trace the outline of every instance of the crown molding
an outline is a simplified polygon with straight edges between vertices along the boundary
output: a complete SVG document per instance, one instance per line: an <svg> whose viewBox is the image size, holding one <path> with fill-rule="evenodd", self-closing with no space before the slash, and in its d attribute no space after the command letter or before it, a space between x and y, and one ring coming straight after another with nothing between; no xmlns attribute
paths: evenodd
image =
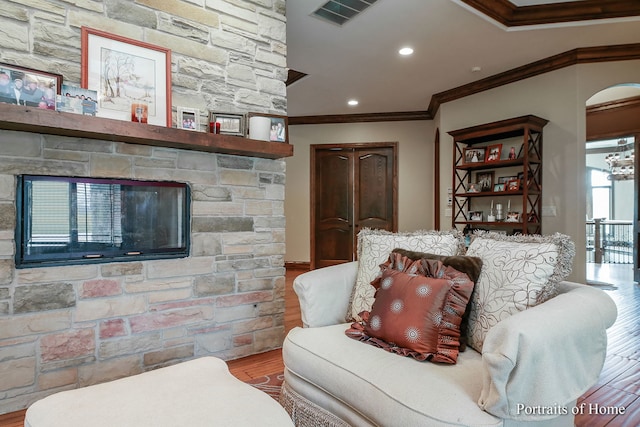
<svg viewBox="0 0 640 427"><path fill-rule="evenodd" d="M566 67L579 64L640 59L640 43L632 44L579 48L575 49L518 67L514 69L501 73L455 88L442 92L433 95L427 110L433 118L441 104L462 98L491 89L553 71Z"/></svg>
<svg viewBox="0 0 640 427"><path fill-rule="evenodd" d="M591 105L586 107L587 114L595 114L601 112L609 111L613 109L621 109L636 108L640 110L640 96L636 96L612 101L596 104Z"/></svg>
<svg viewBox="0 0 640 427"><path fill-rule="evenodd" d="M640 59L640 43L619 45L578 48L556 55L501 73L433 95L426 111L396 112L360 114L304 116L289 117L289 125L374 122L391 121L433 120L441 104L459 99L488 90L573 65L591 63Z"/></svg>
<svg viewBox="0 0 640 427"><path fill-rule="evenodd" d="M570 22L631 17L640 15L640 3L636 0L587 0L524 6L517 6L507 0L461 0L462 2L507 27L513 27L533 25L545 25Z"/></svg>
<svg viewBox="0 0 640 427"><path fill-rule="evenodd" d="M434 118L426 111L410 111L408 112L393 112L371 113L336 115L325 115L305 116L289 117L288 125L316 124L358 123L371 122L405 121L424 120L431 120Z"/></svg>

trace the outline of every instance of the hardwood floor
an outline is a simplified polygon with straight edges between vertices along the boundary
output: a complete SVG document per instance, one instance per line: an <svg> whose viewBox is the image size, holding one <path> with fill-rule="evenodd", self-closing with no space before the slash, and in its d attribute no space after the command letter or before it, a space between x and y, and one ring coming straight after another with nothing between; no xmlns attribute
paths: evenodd
<svg viewBox="0 0 640 427"><path fill-rule="evenodd" d="M608 331L609 340L607 358L599 382L580 398L578 405L585 403L583 413L576 416L576 427L636 427L640 425L640 311L640 285L634 283L628 270L613 266L604 266L599 269L588 270L589 277L612 297L616 303L619 311L617 321ZM280 349L228 362L231 373L241 380L246 381L269 374L282 372L284 368ZM286 275L285 314L285 328L287 332L295 326L301 326L300 311L297 298L292 288L293 279L305 270L289 270ZM0 416L0 427L23 427L25 410ZM611 414L623 410L624 414Z"/></svg>
<svg viewBox="0 0 640 427"><path fill-rule="evenodd" d="M604 367L597 384L584 394L578 402L579 407L584 402L584 413L576 416L576 427L636 427L640 425L640 285L633 283L632 267L628 265L604 265L600 266L589 265L587 271L589 281L607 292L614 300L618 309L618 316L616 322L608 331L608 339L607 356ZM624 411L618 415L614 413Z"/></svg>

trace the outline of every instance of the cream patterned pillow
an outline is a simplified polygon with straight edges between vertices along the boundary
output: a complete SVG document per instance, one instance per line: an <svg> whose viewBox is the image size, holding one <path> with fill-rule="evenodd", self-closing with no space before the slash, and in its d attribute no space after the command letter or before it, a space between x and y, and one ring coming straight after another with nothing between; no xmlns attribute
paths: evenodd
<svg viewBox="0 0 640 427"><path fill-rule="evenodd" d="M575 246L568 236L558 233L549 236L531 235L523 235L507 236L495 233L476 232L465 255L478 257L483 261L483 266L472 296L468 330L469 345L481 353L487 332L500 321L518 312L543 302L557 295L557 284L570 274L575 253Z"/></svg>
<svg viewBox="0 0 640 427"><path fill-rule="evenodd" d="M346 317L346 321L362 321L358 315L361 311L370 311L374 300L375 288L371 285L371 281L380 274L380 265L386 261L393 249L398 248L421 252L426 252L437 255L449 256L463 254L464 248L462 233L456 230L446 232L440 231L423 231L396 233L383 230L364 228L358 233L357 240L358 268L356 282L350 299L349 310Z"/></svg>

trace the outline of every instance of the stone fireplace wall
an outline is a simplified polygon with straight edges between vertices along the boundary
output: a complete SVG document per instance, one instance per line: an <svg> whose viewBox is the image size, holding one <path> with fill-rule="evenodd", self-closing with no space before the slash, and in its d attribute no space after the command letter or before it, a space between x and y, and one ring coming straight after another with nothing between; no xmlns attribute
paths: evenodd
<svg viewBox="0 0 640 427"><path fill-rule="evenodd" d="M280 347L284 332L284 160L273 160L104 141L0 130L0 414L18 410L49 394L126 376L205 355L231 359ZM80 84L80 29L82 25L172 48L173 111L178 105L201 109L203 122L208 111L286 113L286 54L284 0L125 1L111 0L100 1L46 2L27 0L20 3L6 2L0 20L1 62L62 74L65 84ZM36 268L15 269L16 175L41 174L180 181L189 183L192 192L191 213L191 250L189 258Z"/></svg>

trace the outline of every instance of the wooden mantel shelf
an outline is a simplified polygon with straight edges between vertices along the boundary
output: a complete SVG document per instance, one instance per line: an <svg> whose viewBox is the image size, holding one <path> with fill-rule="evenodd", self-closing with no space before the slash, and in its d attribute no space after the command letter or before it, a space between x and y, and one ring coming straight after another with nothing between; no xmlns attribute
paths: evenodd
<svg viewBox="0 0 640 427"><path fill-rule="evenodd" d="M0 103L0 129L44 134L130 143L227 154L275 159L293 156L293 145L275 142L268 142L234 136L213 134L110 119L79 115L75 114Z"/></svg>

